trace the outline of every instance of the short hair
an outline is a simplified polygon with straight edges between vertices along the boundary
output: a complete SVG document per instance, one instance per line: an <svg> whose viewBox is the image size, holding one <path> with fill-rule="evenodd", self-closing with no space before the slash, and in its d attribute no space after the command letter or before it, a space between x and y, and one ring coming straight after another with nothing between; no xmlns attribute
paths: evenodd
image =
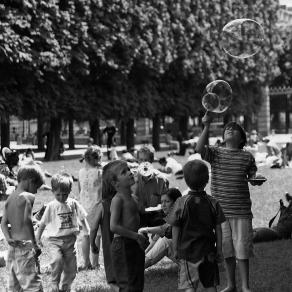
<svg viewBox="0 0 292 292"><path fill-rule="evenodd" d="M159 164L162 164L160 165L165 164L167 163L167 161L166 157L163 157L158 160Z"/></svg>
<svg viewBox="0 0 292 292"><path fill-rule="evenodd" d="M52 192L60 190L62 192L70 194L68 193L70 193L72 189L73 181L72 176L65 172L61 172L53 175L51 181Z"/></svg>
<svg viewBox="0 0 292 292"><path fill-rule="evenodd" d="M91 145L93 146L89 146L86 150L84 156L85 161L89 162L93 159L99 158L98 159L100 160L102 156L102 152L100 147L96 145Z"/></svg>
<svg viewBox="0 0 292 292"><path fill-rule="evenodd" d="M167 191L162 194L163 195L167 195L169 199L173 202L174 202L180 197L182 197L182 195L179 189L177 188L169 188Z"/></svg>
<svg viewBox="0 0 292 292"><path fill-rule="evenodd" d="M247 141L246 133L245 131L238 123L234 122L230 122L226 124L223 130L223 142L224 140L224 135L227 128L231 128L231 129L239 131L239 132L241 136L242 141L239 145L239 148L242 149L246 145Z"/></svg>
<svg viewBox="0 0 292 292"><path fill-rule="evenodd" d="M22 181L30 179L38 188L45 183L45 177L43 172L39 166L33 165L25 165L21 167L20 167L17 174L17 179L18 183Z"/></svg>
<svg viewBox="0 0 292 292"><path fill-rule="evenodd" d="M122 160L116 160L110 162L103 167L102 182L102 199L109 199L111 200L116 193L116 189L114 187L112 183L113 182L117 180L117 169L118 169L125 164L127 165L127 162Z"/></svg>
<svg viewBox="0 0 292 292"><path fill-rule="evenodd" d="M139 158L140 153L145 153L148 157L148 161L152 163L154 160L154 156L155 150L153 146L149 145L145 145L143 146L138 150L137 155L138 161L139 159Z"/></svg>
<svg viewBox="0 0 292 292"><path fill-rule="evenodd" d="M201 160L196 159L186 163L183 168L183 172L185 181L188 187L192 190L197 190L201 189L205 187L209 180L209 171L206 163Z"/></svg>

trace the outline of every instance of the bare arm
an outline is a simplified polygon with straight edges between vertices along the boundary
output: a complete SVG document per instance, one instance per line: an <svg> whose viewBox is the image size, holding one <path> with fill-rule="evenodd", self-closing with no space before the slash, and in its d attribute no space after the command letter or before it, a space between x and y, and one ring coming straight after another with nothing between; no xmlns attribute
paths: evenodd
<svg viewBox="0 0 292 292"><path fill-rule="evenodd" d="M204 150L204 146L207 144L208 140L210 125L210 124L212 120L212 115L207 111L202 119L203 125L204 123L204 128L202 133L197 143L195 151L201 154Z"/></svg>
<svg viewBox="0 0 292 292"><path fill-rule="evenodd" d="M165 232L166 229L168 225L169 226L168 224L164 224L164 225L152 227L148 227L140 228L138 232L140 233L144 233L157 234L162 236L166 233Z"/></svg>
<svg viewBox="0 0 292 292"><path fill-rule="evenodd" d="M88 222L86 218L80 220L82 227L83 231L84 229L87 235L90 231L89 223Z"/></svg>
<svg viewBox="0 0 292 292"><path fill-rule="evenodd" d="M173 245L174 253L175 258L177 258L178 244L179 235L180 231L180 227L176 226L172 226L172 241Z"/></svg>
<svg viewBox="0 0 292 292"><path fill-rule="evenodd" d="M41 245L40 242L41 244L41 237L46 226L46 225L41 223L38 228L36 234L36 239L37 243Z"/></svg>
<svg viewBox="0 0 292 292"><path fill-rule="evenodd" d="M103 215L103 208L102 204L99 204L97 209L95 213L94 212L94 217L92 221L92 227L90 231L90 243L92 251L92 252L97 253L100 251L96 245L95 241L97 234L99 226L100 226Z"/></svg>
<svg viewBox="0 0 292 292"><path fill-rule="evenodd" d="M28 226L30 234L31 239L34 244L36 243L36 240L33 226L32 217L32 209L34 201L34 197L29 198L25 197L25 201L24 218L24 224L26 224Z"/></svg>
<svg viewBox="0 0 292 292"><path fill-rule="evenodd" d="M7 216L7 203L6 201L4 208L4 210L1 222L1 228L6 240L7 241L9 245L13 245L14 242L11 236L8 225L9 223Z"/></svg>
<svg viewBox="0 0 292 292"><path fill-rule="evenodd" d="M216 238L216 245L217 255L217 259L220 263L223 259L222 250L222 231L221 224L217 224L215 228Z"/></svg>

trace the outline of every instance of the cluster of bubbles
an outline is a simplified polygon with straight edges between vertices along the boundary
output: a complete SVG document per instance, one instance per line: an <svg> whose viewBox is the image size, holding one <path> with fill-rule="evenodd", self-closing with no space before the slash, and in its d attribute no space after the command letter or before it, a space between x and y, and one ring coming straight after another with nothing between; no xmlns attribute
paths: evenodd
<svg viewBox="0 0 292 292"><path fill-rule="evenodd" d="M251 57L258 53L264 41L264 31L261 25L257 22L251 19L242 18L231 21L224 26L222 32L222 48L231 57L239 59L243 59ZM232 90L229 84L223 80L215 80L206 86L202 100L202 104L205 109L216 113L222 113L228 109L232 101Z"/></svg>

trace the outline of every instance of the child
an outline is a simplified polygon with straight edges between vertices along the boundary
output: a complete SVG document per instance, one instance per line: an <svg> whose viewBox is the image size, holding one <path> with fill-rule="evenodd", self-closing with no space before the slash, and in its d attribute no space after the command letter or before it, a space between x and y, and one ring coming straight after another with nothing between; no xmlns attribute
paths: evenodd
<svg viewBox="0 0 292 292"><path fill-rule="evenodd" d="M187 162L183 169L184 176L186 183L190 189L189 193L185 196L178 198L173 208L170 213L166 218L166 222L172 225L172 231L174 255L178 260L179 268L179 279L178 288L188 292L196 291L200 280L207 291L211 292L216 291L216 286L219 281L219 275L217 263L222 257L222 238L221 223L226 220L218 202L212 197L206 194L204 190L209 178L208 166L202 160L194 160Z"/></svg>
<svg viewBox="0 0 292 292"><path fill-rule="evenodd" d="M8 289L10 291L43 291L39 271L38 257L40 254L40 250L36 242L32 220L32 210L37 190L44 182L44 176L39 167L33 166L24 166L19 169L17 177L18 184L16 189L8 198L5 204L1 225L3 233L9 245L8 251L7 266L9 272ZM10 223L11 228L8 227Z"/></svg>
<svg viewBox="0 0 292 292"><path fill-rule="evenodd" d="M120 291L143 291L144 283L144 274L145 250L147 242L146 238L138 232L140 221L138 206L132 195L131 186L135 183L133 175L126 162L121 161L112 169L113 177L112 184L116 191L116 193L112 200L110 210L110 229L115 234L111 245L112 261L113 264L115 277Z"/></svg>
<svg viewBox="0 0 292 292"><path fill-rule="evenodd" d="M246 292L250 291L249 284L249 258L253 255L252 236L253 238L252 223L251 200L248 185L248 179L255 177L257 169L254 158L251 153L242 149L246 143L246 135L244 130L235 122L231 122L226 125L223 131L223 139L224 147L212 147L206 146L210 125L212 118L211 114L207 112L202 120L205 126L202 134L198 141L196 151L202 154L202 158L211 164L211 190L212 194L219 202L227 219L222 225L223 239L223 253L225 260L227 275L227 287L223 292L236 291L235 274L236 258L238 262L242 286L242 291ZM252 183L254 185L260 185L260 182Z"/></svg>
<svg viewBox="0 0 292 292"><path fill-rule="evenodd" d="M78 186L79 188L79 197L81 205L84 207L88 215L87 219L91 228L91 224L92 226L91 218L93 215L93 208L97 202L101 201L101 189L102 169L100 164L102 153L100 147L96 145L91 145L93 146L88 147L84 155L85 163L85 167L80 169L79 174ZM90 260L90 245L89 234L82 232L82 251L84 262L84 266L80 269L88 269L95 268L99 267L99 253L92 253L92 263ZM100 243L100 231L96 237L96 243L99 247Z"/></svg>
<svg viewBox="0 0 292 292"><path fill-rule="evenodd" d="M66 173L54 174L51 180L52 191L56 199L48 203L42 218L40 224L36 237L37 241L41 244L40 239L45 228L48 227L48 243L51 256L52 256L50 282L49 287L51 292L64 291L70 291L71 284L75 278L77 269L75 243L76 241L76 236L79 232L78 218L86 232L89 232L89 227L86 218L87 214L81 205L74 199L68 197L71 191L73 182L72 177ZM62 272L63 273L62 280L61 277Z"/></svg>
<svg viewBox="0 0 292 292"><path fill-rule="evenodd" d="M112 184L115 175L113 170L122 162L118 160L110 162L104 166L102 176L102 201L95 205L92 220L92 224L90 232L90 239L91 249L92 253L99 253L100 247L96 245L96 238L99 228L101 227L103 255L106 278L107 282L113 287L111 288L116 288L116 282L113 269L110 247L113 239L113 234L110 230L110 207L112 199L116 193L116 191Z"/></svg>

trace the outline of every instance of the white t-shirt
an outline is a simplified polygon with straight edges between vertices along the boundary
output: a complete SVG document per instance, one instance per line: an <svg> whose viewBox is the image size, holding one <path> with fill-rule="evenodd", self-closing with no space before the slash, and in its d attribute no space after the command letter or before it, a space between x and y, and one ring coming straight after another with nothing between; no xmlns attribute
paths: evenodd
<svg viewBox="0 0 292 292"><path fill-rule="evenodd" d="M57 237L66 236L79 233L79 228L78 219L82 220L86 218L87 214L83 207L74 199L68 198L66 202L62 203L56 200L56 199L48 203L40 223L40 225L46 225L48 237Z"/></svg>
<svg viewBox="0 0 292 292"><path fill-rule="evenodd" d="M182 170L182 165L175 160L174 158L169 157L167 158L166 159L167 163L165 167L165 169L166 169L170 168L173 174L176 174L177 172Z"/></svg>
<svg viewBox="0 0 292 292"><path fill-rule="evenodd" d="M79 178L80 190L79 199L81 204L85 209L87 213L90 213L95 204L101 200L101 196L102 176L102 170L101 168L91 167L86 167L79 170Z"/></svg>

